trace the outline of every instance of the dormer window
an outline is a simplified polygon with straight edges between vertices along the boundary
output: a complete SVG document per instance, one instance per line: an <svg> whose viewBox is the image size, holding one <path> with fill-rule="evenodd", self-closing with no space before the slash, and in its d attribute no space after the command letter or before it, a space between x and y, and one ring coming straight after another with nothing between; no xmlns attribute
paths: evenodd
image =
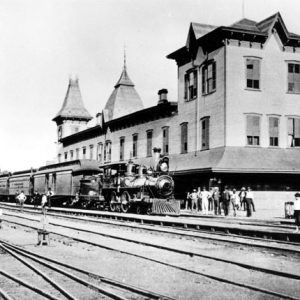
<svg viewBox="0 0 300 300"><path fill-rule="evenodd" d="M197 74L197 70L189 70L185 75L185 87L184 98L186 101L190 101L196 98L197 98L197 88L198 82L197 78L198 78Z"/></svg>

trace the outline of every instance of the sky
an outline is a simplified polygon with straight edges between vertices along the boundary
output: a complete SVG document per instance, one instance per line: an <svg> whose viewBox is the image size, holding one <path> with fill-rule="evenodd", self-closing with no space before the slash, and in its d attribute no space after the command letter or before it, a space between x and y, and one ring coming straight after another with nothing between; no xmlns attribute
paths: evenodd
<svg viewBox="0 0 300 300"><path fill-rule="evenodd" d="M66 93L70 76L78 77L83 101L87 109L93 117L103 109L121 73L123 66L124 44L126 49L127 67L128 73L143 102L145 107L156 105L158 100L157 91L162 88L167 88L169 92L168 97L170 101L177 101L177 67L175 61L167 59L166 55L185 45L190 22L195 22L221 26L229 26L244 17L258 22L279 11L289 31L300 34L299 14L300 0L0 0L0 166L0 170L16 171L43 166L48 161L55 160L57 143L56 125L52 120L61 107Z"/></svg>

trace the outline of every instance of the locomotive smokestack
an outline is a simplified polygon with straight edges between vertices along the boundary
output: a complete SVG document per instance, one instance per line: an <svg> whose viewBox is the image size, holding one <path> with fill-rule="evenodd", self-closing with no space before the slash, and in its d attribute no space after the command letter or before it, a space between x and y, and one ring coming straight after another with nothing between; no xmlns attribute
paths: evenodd
<svg viewBox="0 0 300 300"><path fill-rule="evenodd" d="M160 162L160 158L161 148L153 148L154 155L153 153L154 159L154 167L155 171L157 171L159 160Z"/></svg>
<svg viewBox="0 0 300 300"><path fill-rule="evenodd" d="M140 164L138 173L139 177L143 177L143 173L144 167L145 166L141 165Z"/></svg>
<svg viewBox="0 0 300 300"><path fill-rule="evenodd" d="M162 89L158 91L159 98L158 105L161 104L168 102L167 96L168 92L168 90L166 89Z"/></svg>
<svg viewBox="0 0 300 300"><path fill-rule="evenodd" d="M127 165L127 169L126 176L131 176L132 175L132 171L133 163L130 159Z"/></svg>

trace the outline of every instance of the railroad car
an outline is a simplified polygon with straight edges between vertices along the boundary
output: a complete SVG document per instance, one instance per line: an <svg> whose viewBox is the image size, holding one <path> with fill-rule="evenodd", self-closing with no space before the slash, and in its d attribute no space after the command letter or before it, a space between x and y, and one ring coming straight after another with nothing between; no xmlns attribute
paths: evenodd
<svg viewBox="0 0 300 300"><path fill-rule="evenodd" d="M7 172L3 172L5 173L0 174L0 201L9 201L9 179L11 175L11 173Z"/></svg>
<svg viewBox="0 0 300 300"><path fill-rule="evenodd" d="M0 201L9 201L14 202L18 193L24 191L27 197L26 204L32 203L34 192L41 194L46 193L49 188L55 193L51 198L51 206L57 206L99 209L110 209L111 211L145 213L150 214L179 214L179 202L173 198L174 184L172 177L167 174L168 170L168 158L161 158L155 169L135 164L132 161L105 165L100 168L97 161L91 160L77 160L44 166L38 169L16 172L12 174L8 173L0 175Z"/></svg>
<svg viewBox="0 0 300 300"><path fill-rule="evenodd" d="M40 194L45 193L50 187L54 194L51 198L51 206L81 206L78 204L82 204L82 207L86 207L86 203L92 203L97 204L99 199L99 177L100 169L97 162L90 160L76 160L72 161L40 167L33 176L34 182L34 191L36 191ZM81 200L76 203L74 202L77 192L80 196L80 198L75 200ZM86 188L87 184L89 188Z"/></svg>
<svg viewBox="0 0 300 300"><path fill-rule="evenodd" d="M16 201L16 196L22 191L24 192L26 196L30 199L30 195L32 194L33 184L33 177L32 177L35 171L33 168L29 170L20 171L12 173L8 173L0 175L0 200L5 200L12 201L10 202Z"/></svg>

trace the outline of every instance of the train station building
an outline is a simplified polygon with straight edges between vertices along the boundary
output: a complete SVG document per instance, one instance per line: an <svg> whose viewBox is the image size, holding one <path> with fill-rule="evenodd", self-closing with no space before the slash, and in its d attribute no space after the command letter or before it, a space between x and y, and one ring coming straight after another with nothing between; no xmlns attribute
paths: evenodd
<svg viewBox="0 0 300 300"><path fill-rule="evenodd" d="M61 162L82 158L98 160L100 165L132 159L134 162L150 165L153 160L153 149L169 157L170 171L174 175L178 197L183 197L186 192L197 186L228 185L239 189L243 186L251 186L254 190L273 197L275 192L291 192L300 189L300 35L289 32L279 12L259 22L243 19L228 26L215 26L197 23L191 23L184 46L168 55L178 66L178 99L168 99L167 89L161 89L158 93L158 98L153 100L154 106L145 108L128 74L126 64L102 112L97 114L97 125L88 127L91 116L85 108L81 97L78 80L70 80L66 96L61 109L53 120L57 125L59 147L57 159Z"/></svg>

